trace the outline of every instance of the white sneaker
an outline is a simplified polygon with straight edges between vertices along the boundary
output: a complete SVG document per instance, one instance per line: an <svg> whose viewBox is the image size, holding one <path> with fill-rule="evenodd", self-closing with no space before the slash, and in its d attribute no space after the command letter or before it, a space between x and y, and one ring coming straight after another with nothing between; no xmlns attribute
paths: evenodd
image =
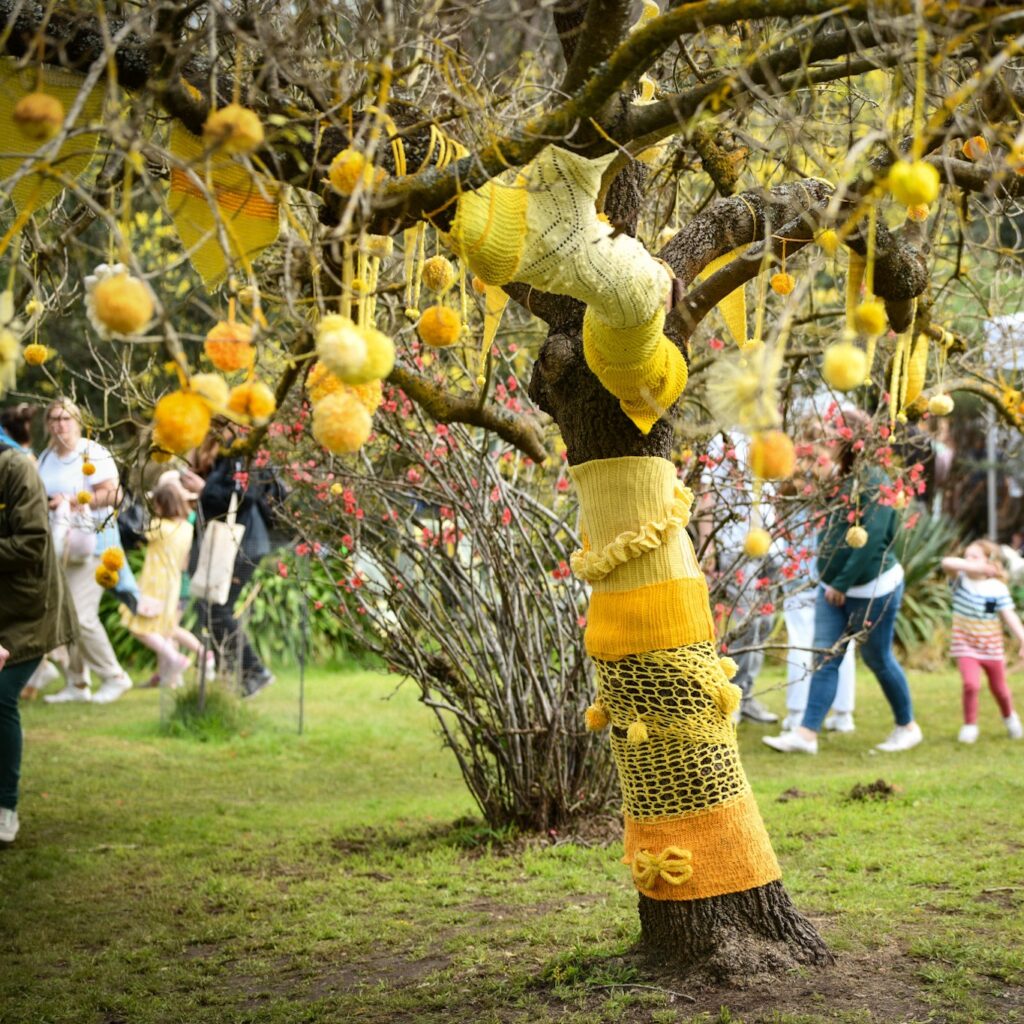
<svg viewBox="0 0 1024 1024"><path fill-rule="evenodd" d="M132 681L125 673L104 681L92 697L93 703L104 704L113 702L118 699L132 687Z"/></svg>
<svg viewBox="0 0 1024 1024"><path fill-rule="evenodd" d="M976 742L979 736L979 728L977 724L965 724L960 727L958 735L958 742L966 744L972 744Z"/></svg>
<svg viewBox="0 0 1024 1024"><path fill-rule="evenodd" d="M852 712L836 712L827 716L824 721L824 729L840 733L851 733L855 731L855 725Z"/></svg>
<svg viewBox="0 0 1024 1024"><path fill-rule="evenodd" d="M1024 738L1024 728L1017 713L1013 711L1010 715L1003 719L1010 739L1017 740Z"/></svg>
<svg viewBox="0 0 1024 1024"><path fill-rule="evenodd" d="M21 697L26 700L33 700L51 683L61 677L61 673L57 667L45 658L37 668L30 680L22 690Z"/></svg>
<svg viewBox="0 0 1024 1024"><path fill-rule="evenodd" d="M782 732L790 732L801 726L803 715L803 711L790 711L783 720L781 726Z"/></svg>
<svg viewBox="0 0 1024 1024"><path fill-rule="evenodd" d="M876 750L883 752L899 752L908 750L919 744L924 739L920 728L915 721L905 726L897 726L885 741L877 745Z"/></svg>
<svg viewBox="0 0 1024 1024"><path fill-rule="evenodd" d="M764 743L777 751L786 753L797 752L816 755L818 751L817 739L810 740L806 739L799 733L794 730L783 733L776 737L766 736L761 738Z"/></svg>
<svg viewBox="0 0 1024 1024"><path fill-rule="evenodd" d="M43 701L49 704L54 704L70 702L88 702L93 699L93 695L88 685L80 687L67 682L64 688L54 694L44 696Z"/></svg>
<svg viewBox="0 0 1024 1024"><path fill-rule="evenodd" d="M19 830L20 825L17 813L13 809L0 808L0 843L9 843L13 842Z"/></svg>

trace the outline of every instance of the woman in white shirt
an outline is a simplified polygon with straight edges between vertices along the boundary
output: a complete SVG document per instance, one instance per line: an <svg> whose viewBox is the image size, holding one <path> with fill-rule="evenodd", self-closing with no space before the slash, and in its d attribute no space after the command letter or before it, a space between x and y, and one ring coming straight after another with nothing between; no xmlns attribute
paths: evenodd
<svg viewBox="0 0 1024 1024"><path fill-rule="evenodd" d="M72 516L91 523L97 535L109 526L117 498L119 482L117 468L109 451L95 442L82 437L80 411L70 400L61 399L49 405L45 422L51 441L40 457L38 467L49 501L52 517L69 509ZM65 569L70 592L80 623L79 640L71 647L67 685L59 692L43 699L50 703L76 701L113 702L131 688L132 682L120 665L99 616L99 605L103 590L94 578L99 556L96 551L75 557L69 534L65 544ZM90 691L87 670L93 671L102 682L94 694ZM78 503L81 492L91 494L89 506Z"/></svg>

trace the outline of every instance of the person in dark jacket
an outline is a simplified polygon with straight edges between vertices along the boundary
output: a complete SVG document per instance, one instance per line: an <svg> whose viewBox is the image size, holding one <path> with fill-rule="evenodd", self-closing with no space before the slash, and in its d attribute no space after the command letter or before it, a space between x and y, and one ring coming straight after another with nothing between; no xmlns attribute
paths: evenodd
<svg viewBox="0 0 1024 1024"><path fill-rule="evenodd" d="M53 545L50 531L47 496L34 464L8 434L0 428L0 842L12 843L19 829L17 802L23 739L19 711L19 693L46 653L73 640L77 633L77 619Z"/></svg>
<svg viewBox="0 0 1024 1024"><path fill-rule="evenodd" d="M241 591L251 578L257 564L271 551L270 528L274 520L275 508L285 497L284 487L273 471L265 469L248 470L244 459L221 451L219 442L210 441L197 453L195 471L203 481L199 496L199 521L190 563L190 573L194 572L198 559L203 524L227 517L232 495L237 497L236 521L244 526L244 535L235 563L232 583L226 603L218 606L198 599L196 605L199 622L210 630L220 658L236 671L240 657L242 698L252 697L274 681L274 676L261 660L235 615L235 606ZM190 474L182 480L187 487L197 476Z"/></svg>
<svg viewBox="0 0 1024 1024"><path fill-rule="evenodd" d="M850 431L859 428L864 435L871 426L864 415L849 410L828 444L818 447L816 469L819 477L839 485L831 513L818 537L818 568L821 581L816 595L814 630L815 667L801 726L777 737L763 737L764 743L781 752L817 753L817 735L837 693L839 663L850 639L856 639L864 662L878 680L894 714L895 730L877 749L884 752L906 751L922 741L922 732L914 720L912 702L906 675L892 652L895 624L903 596L903 570L893 550L898 523L896 512L885 493L890 481L878 466L866 466L855 474L856 438ZM859 510L858 533L851 536L850 509Z"/></svg>

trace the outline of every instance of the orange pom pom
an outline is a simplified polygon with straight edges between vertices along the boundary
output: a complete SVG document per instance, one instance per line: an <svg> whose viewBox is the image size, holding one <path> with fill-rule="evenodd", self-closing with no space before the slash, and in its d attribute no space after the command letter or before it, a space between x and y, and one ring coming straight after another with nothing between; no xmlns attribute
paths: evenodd
<svg viewBox="0 0 1024 1024"><path fill-rule="evenodd" d="M96 566L94 574L95 581L104 589L110 589L116 585L118 580L118 573L109 569L102 562Z"/></svg>
<svg viewBox="0 0 1024 1024"><path fill-rule="evenodd" d="M795 467L795 449L792 441L783 431L768 431L755 434L752 439L750 449L750 467L755 476L767 480L786 479L793 474Z"/></svg>
<svg viewBox="0 0 1024 1024"><path fill-rule="evenodd" d="M458 340L462 326L460 317L455 311L447 307L439 305L434 305L425 310L422 314L417 324L417 332L424 343L432 347L447 347L453 344Z"/></svg>
<svg viewBox="0 0 1024 1024"><path fill-rule="evenodd" d="M253 330L251 326L241 323L225 321L220 321L208 332L204 341L204 352L216 369L226 373L246 369L253 365L256 353L252 344Z"/></svg>
<svg viewBox="0 0 1024 1024"><path fill-rule="evenodd" d="M26 363L33 366L38 366L44 364L49 354L47 347L38 343L31 343L24 348L23 355Z"/></svg>
<svg viewBox="0 0 1024 1024"><path fill-rule="evenodd" d="M588 707L585 712L585 725L588 730L596 732L605 729L609 724L609 717L603 705L598 702L596 702Z"/></svg>
<svg viewBox="0 0 1024 1024"><path fill-rule="evenodd" d="M44 142L54 137L62 126L65 115L64 107L58 98L42 92L32 92L21 97L15 104L12 111L12 120L24 136L33 141Z"/></svg>
<svg viewBox="0 0 1024 1024"><path fill-rule="evenodd" d="M125 555L123 550L119 547L113 547L105 549L101 556L101 563L108 569L113 572L118 572L125 565Z"/></svg>
<svg viewBox="0 0 1024 1024"><path fill-rule="evenodd" d="M230 411L257 424L264 422L272 416L276 409L276 399L270 388L262 382L254 380L242 382L230 391L227 406Z"/></svg>
<svg viewBox="0 0 1024 1024"><path fill-rule="evenodd" d="M199 445L208 433L211 422L211 413L208 405L200 395L189 391L176 391L163 396L155 406L153 439L156 445L171 453L182 454Z"/></svg>
<svg viewBox="0 0 1024 1024"><path fill-rule="evenodd" d="M231 103L222 108L210 112L204 125L203 137L208 146L219 146L227 153L245 154L254 151L264 142L264 132L262 124L256 113L236 103Z"/></svg>
<svg viewBox="0 0 1024 1024"><path fill-rule="evenodd" d="M795 284L795 280L792 275L786 272L780 272L773 275L770 280L770 285L773 291L780 295L784 296L788 295L794 290Z"/></svg>

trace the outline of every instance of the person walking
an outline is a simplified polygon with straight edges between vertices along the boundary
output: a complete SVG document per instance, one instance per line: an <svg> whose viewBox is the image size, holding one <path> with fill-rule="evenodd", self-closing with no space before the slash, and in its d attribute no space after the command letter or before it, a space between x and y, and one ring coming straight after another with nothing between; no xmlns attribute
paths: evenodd
<svg viewBox="0 0 1024 1024"><path fill-rule="evenodd" d="M895 729L876 749L887 753L909 750L924 739L915 719L907 677L892 652L895 624L903 596L904 572L893 551L898 518L891 504L883 504L883 489L890 482L880 467L868 465L860 474L854 472L857 454L856 427L866 434L869 423L865 415L849 411L842 413L826 443L816 447L815 472L823 483L835 484L834 507L818 537L818 564L820 579L816 595L814 631L815 664L801 725L776 737L763 737L763 741L778 752L817 754L817 735L836 697L840 661L851 638L858 641L863 659L878 681L895 717ZM857 546L848 543L850 509L859 510L861 536L856 536Z"/></svg>
<svg viewBox="0 0 1024 1024"><path fill-rule="evenodd" d="M47 496L33 464L13 438L0 428L0 842L11 843L19 832L18 793L23 741L19 709L19 693L47 652L75 639L77 620L54 549L49 525Z"/></svg>
<svg viewBox="0 0 1024 1024"><path fill-rule="evenodd" d="M113 526L112 514L117 501L119 481L116 465L108 450L95 442L82 437L80 410L68 399L58 399L46 411L46 425L51 441L39 459L38 470L47 494L54 526L66 511L83 526L77 528L73 525L67 534L62 553L68 584L80 625L78 641L70 648L66 685L60 692L43 697L48 704L75 701L111 702L121 697L133 684L119 663L99 616L99 605L103 590L94 575L100 558L96 536ZM90 690L88 669L102 681L94 694Z"/></svg>

